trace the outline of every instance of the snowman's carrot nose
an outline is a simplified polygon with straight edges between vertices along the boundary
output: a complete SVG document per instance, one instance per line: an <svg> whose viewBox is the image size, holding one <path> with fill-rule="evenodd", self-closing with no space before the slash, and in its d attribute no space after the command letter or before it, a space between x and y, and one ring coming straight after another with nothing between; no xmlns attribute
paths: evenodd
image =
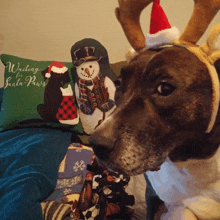
<svg viewBox="0 0 220 220"><path fill-rule="evenodd" d="M88 68L86 68L85 71L86 74L90 76L90 73Z"/></svg>

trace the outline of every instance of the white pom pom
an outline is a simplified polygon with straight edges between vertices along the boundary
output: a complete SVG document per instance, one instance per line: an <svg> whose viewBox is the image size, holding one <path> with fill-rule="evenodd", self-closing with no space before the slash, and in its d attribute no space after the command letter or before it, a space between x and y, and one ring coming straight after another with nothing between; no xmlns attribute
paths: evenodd
<svg viewBox="0 0 220 220"><path fill-rule="evenodd" d="M51 76L51 74L50 73L46 73L45 76L46 78L50 78Z"/></svg>

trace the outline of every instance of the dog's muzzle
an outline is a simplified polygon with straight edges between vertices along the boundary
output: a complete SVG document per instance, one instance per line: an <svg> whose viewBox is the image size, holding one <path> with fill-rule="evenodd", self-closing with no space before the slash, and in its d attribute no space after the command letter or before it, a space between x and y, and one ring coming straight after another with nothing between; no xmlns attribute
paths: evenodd
<svg viewBox="0 0 220 220"><path fill-rule="evenodd" d="M93 150L95 154L99 159L104 161L110 158L109 157L109 156L113 150L115 145L115 141L116 140L103 137L99 137L101 136L96 137L96 135L94 135L89 138L89 142L93 148Z"/></svg>

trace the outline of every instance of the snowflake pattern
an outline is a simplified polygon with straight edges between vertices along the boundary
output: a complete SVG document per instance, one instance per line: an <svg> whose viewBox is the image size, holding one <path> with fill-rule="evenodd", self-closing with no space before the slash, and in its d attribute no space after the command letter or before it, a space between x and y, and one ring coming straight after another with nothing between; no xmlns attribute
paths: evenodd
<svg viewBox="0 0 220 220"><path fill-rule="evenodd" d="M58 179L57 182L56 189L59 189L67 187L72 187L81 183L82 183L83 178L82 174L79 174L73 177L74 178L64 179Z"/></svg>
<svg viewBox="0 0 220 220"><path fill-rule="evenodd" d="M77 171L79 170L83 171L84 170L86 166L84 161L82 159L79 163L79 161L76 162L73 168L75 172L79 172Z"/></svg>
<svg viewBox="0 0 220 220"><path fill-rule="evenodd" d="M64 195L70 194L72 191L70 188L65 188L64 192L63 190Z"/></svg>
<svg viewBox="0 0 220 220"><path fill-rule="evenodd" d="M74 151L78 152L82 152L83 149L81 148L79 148Z"/></svg>
<svg viewBox="0 0 220 220"><path fill-rule="evenodd" d="M58 179L57 182L57 186L61 185L62 180Z"/></svg>
<svg viewBox="0 0 220 220"><path fill-rule="evenodd" d="M61 186L65 187L66 186L67 186L69 181L67 180L69 179L63 179L61 183Z"/></svg>

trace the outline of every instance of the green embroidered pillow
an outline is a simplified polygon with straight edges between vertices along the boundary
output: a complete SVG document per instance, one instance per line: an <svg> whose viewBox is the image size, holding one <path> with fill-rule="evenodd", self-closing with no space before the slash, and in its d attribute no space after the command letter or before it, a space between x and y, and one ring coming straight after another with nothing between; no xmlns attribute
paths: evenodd
<svg viewBox="0 0 220 220"><path fill-rule="evenodd" d="M70 129L79 133L84 133L80 122L75 103L75 98L74 79L71 74L72 70L72 62L67 63L44 61L35 61L14 56L2 54L0 58L5 67L4 80L3 99L1 104L0 121L1 130L4 129L11 129L23 127L49 127L65 129Z"/></svg>

